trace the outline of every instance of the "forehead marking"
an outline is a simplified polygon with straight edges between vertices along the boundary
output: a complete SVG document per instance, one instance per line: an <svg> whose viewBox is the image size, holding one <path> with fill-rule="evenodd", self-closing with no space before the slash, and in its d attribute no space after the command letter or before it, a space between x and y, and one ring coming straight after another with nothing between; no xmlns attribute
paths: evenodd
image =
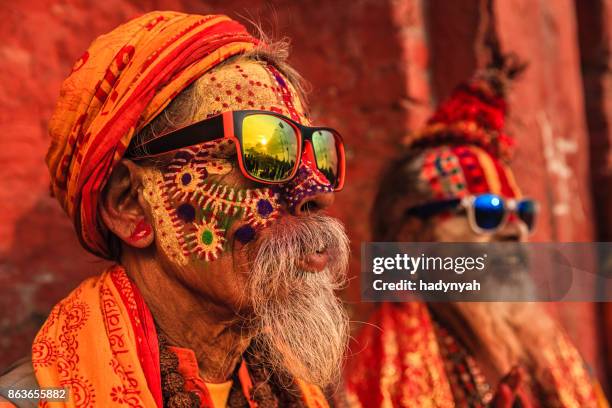
<svg viewBox="0 0 612 408"><path fill-rule="evenodd" d="M283 102L290 114L290 118L300 123L300 118L295 108L292 95L290 90L285 81L280 73L276 68L267 63L266 68L268 70L279 86L281 93Z"/></svg>

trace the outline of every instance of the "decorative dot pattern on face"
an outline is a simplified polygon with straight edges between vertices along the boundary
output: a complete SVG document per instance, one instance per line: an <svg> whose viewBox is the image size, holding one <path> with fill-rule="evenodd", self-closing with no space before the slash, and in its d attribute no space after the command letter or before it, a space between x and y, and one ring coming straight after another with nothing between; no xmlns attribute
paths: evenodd
<svg viewBox="0 0 612 408"><path fill-rule="evenodd" d="M174 225L175 221L171 215L172 211L166 209L166 198L163 192L163 177L159 169L152 168L145 168L144 188L143 193L152 210L155 227L155 239L162 248L169 258L179 265L187 265L188 259L182 250L184 243L180 235L176 233Z"/></svg>
<svg viewBox="0 0 612 408"><path fill-rule="evenodd" d="M218 258L223 251L227 242L226 233L233 223L239 220L247 221L250 230L245 230L237 237L240 242L245 243L247 238L253 239L257 230L269 226L279 215L280 206L277 194L268 188L252 189L239 189L231 187L218 180L210 179L213 175L217 176L229 174L234 169L230 161L213 157L221 151L218 145L207 144L208 148L197 146L182 149L174 154L174 158L166 167L165 171L157 180L157 193L162 197L163 205L154 208L159 220L169 219L176 242L182 256L182 264L191 257L206 261L212 261Z"/></svg>
<svg viewBox="0 0 612 408"><path fill-rule="evenodd" d="M208 222L204 220L200 223L190 223L183 226L183 230L186 234L185 239L185 246L184 250L191 254L196 254L199 259L210 261L216 260L223 250L223 246L225 242L224 231L216 226L215 220L212 219Z"/></svg>
<svg viewBox="0 0 612 408"><path fill-rule="evenodd" d="M197 85L200 89L199 94L203 95L201 106L205 107L206 111L205 115L209 117L230 110L266 110L276 112L291 118L303 124L308 124L309 122L305 115L303 106L295 89L289 82L281 76L275 68L256 61L241 60L233 64L226 65L213 70L198 80Z"/></svg>
<svg viewBox="0 0 612 408"><path fill-rule="evenodd" d="M195 221L196 211L193 205L189 203L184 203L180 205L179 205L176 211L179 219L186 223L190 223Z"/></svg>
<svg viewBox="0 0 612 408"><path fill-rule="evenodd" d="M294 179L287 183L282 185L281 189L282 197L287 203L288 208L291 213L295 213L297 206L307 198L322 193L332 193L334 189L328 180L321 172L317 170L311 162L304 158L303 159Z"/></svg>
<svg viewBox="0 0 612 408"><path fill-rule="evenodd" d="M208 260L216 259L220 255L219 246L227 245L226 232L234 222L241 220L248 223L237 230L236 239L243 244L252 240L258 231L269 225L280 215L279 193L269 188L247 189L235 189L214 180L214 176L221 176L230 173L233 167L227 159L236 155L236 149L233 143L225 138L190 148L175 153L175 159L162 175L158 170L152 170L145 190L156 218L156 236L165 250L178 264L185 265L192 258ZM216 68L199 78L194 85L198 88L200 112L195 115L198 120L231 110L268 110L292 117L302 124L309 124L300 99L292 84L264 63L247 60L238 61ZM297 190L287 189L292 197L298 195L303 196L323 187L309 186L313 177L303 174L302 181L296 180ZM202 230L204 224L208 229Z"/></svg>
<svg viewBox="0 0 612 408"><path fill-rule="evenodd" d="M247 224L238 229L236 232L236 237L241 243L245 244L253 240L255 236L255 231L251 225Z"/></svg>
<svg viewBox="0 0 612 408"><path fill-rule="evenodd" d="M257 212L259 216L265 217L270 216L268 215L272 213L273 209L272 205L269 201L264 199L260 199L257 203Z"/></svg>

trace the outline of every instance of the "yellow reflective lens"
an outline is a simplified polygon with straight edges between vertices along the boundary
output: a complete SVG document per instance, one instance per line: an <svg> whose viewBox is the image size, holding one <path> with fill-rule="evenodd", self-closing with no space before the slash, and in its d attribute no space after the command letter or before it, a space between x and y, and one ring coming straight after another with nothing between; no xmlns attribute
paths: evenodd
<svg viewBox="0 0 612 408"><path fill-rule="evenodd" d="M260 114L253 114L244 118L242 124L242 138L243 160L246 171L255 178L265 181L282 181L289 178L296 165L298 148L296 131L290 124L282 119L272 115Z"/></svg>
<svg viewBox="0 0 612 408"><path fill-rule="evenodd" d="M312 141L317 167L327 178L330 183L334 186L336 186L338 181L338 151L337 151L335 138L333 133L327 130L321 130L313 132Z"/></svg>

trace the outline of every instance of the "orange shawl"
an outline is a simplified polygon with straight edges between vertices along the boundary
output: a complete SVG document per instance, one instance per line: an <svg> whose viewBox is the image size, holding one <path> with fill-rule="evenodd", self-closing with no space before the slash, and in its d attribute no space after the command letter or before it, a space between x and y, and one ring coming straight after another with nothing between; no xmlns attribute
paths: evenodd
<svg viewBox="0 0 612 408"><path fill-rule="evenodd" d="M110 268L100 276L87 279L66 298L56 305L37 335L32 347L32 360L37 381L40 387L68 387L70 400L64 403L41 403L41 406L64 407L110 407L126 405L132 407L162 407L161 381L159 361L159 349L156 331L152 316L138 290L121 267L115 266ZM318 387L296 380L306 407L324 408L328 406L324 396ZM243 388L249 387L250 381L242 381ZM257 407L256 403L250 401L251 407Z"/></svg>
<svg viewBox="0 0 612 408"><path fill-rule="evenodd" d="M240 24L222 15L189 15L181 13L155 11L134 19L95 40L74 66L70 75L62 84L59 100L49 126L52 142L46 158L50 173L52 191L74 223L82 243L91 252L104 257L109 256L103 231L97 219L98 196L114 166L121 158L132 137L166 107L174 97L196 79L227 58L252 49L257 42Z"/></svg>
<svg viewBox="0 0 612 408"><path fill-rule="evenodd" d="M135 407L161 407L161 393L158 343L153 320L140 295L121 267L112 267L100 276L87 279L66 298L56 305L37 335L32 347L32 360L37 380L41 387L68 387L71 400L64 405L55 403L50 406L80 407L101 406L117 406L124 402Z"/></svg>
<svg viewBox="0 0 612 408"><path fill-rule="evenodd" d="M369 323L361 332L353 349L358 350L347 364L345 379L350 407L453 407L457 406L445 365L453 362L444 360L427 306L421 302L406 303L383 303L375 313ZM550 392L546 406L563 407L609 407L588 374L579 353L565 336L559 335L556 344L542 351L549 364L548 371L536 380Z"/></svg>

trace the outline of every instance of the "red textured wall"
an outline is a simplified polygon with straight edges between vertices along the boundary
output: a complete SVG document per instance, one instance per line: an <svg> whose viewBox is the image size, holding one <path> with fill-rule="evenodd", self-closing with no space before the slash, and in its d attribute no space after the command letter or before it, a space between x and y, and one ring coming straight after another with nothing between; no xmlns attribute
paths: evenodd
<svg viewBox="0 0 612 408"><path fill-rule="evenodd" d="M585 102L586 116L590 139L590 162L592 191L596 223L597 239L601 241L612 241L612 187L612 139L612 77L609 75L612 63L612 28L608 22L612 20L612 5L607 2L580 2L576 2L584 90L586 97ZM602 346L607 368L607 378L612 380L612 303L598 304L597 311L605 334ZM608 257L608 264L612 264L612 252Z"/></svg>
<svg viewBox="0 0 612 408"><path fill-rule="evenodd" d="M338 197L334 213L346 223L352 240L352 274L358 275L360 243L369 239L369 213L380 170L398 151L399 142L404 133L424 122L433 105L481 64L487 52L481 31L487 25L505 51L513 50L530 62L529 70L511 93L509 127L520 145L514 168L524 191L543 202L544 212L536 240L589 241L604 235L594 229L611 206L593 206L590 172L610 164L609 85L601 82L605 69L582 75L580 54L590 56L585 62L608 67L606 57L579 29L601 10L603 1L580 2L579 14L570 0L534 2L527 0L440 0L278 1L228 0L204 1L186 0L130 1L126 0L78 1L27 0L18 3L1 2L0 49L0 121L3 125L0 144L0 367L28 352L29 343L51 306L86 276L99 272L104 265L79 248L72 227L48 192L48 177L43 161L48 142L46 128L63 77L94 38L139 13L155 9L170 9L200 13L218 12L260 20L266 29L293 38L292 62L312 84L311 102L315 118L341 130L347 140L348 184ZM554 308L588 361L595 365L602 363L602 333L595 318L594 304L567 304ZM359 304L358 279L354 279L345 296L356 320L366 320L369 304ZM612 37L605 29L606 18L593 35L599 47L610 47ZM589 160L589 148L594 140L604 140L597 164ZM586 117L585 106L600 113Z"/></svg>

